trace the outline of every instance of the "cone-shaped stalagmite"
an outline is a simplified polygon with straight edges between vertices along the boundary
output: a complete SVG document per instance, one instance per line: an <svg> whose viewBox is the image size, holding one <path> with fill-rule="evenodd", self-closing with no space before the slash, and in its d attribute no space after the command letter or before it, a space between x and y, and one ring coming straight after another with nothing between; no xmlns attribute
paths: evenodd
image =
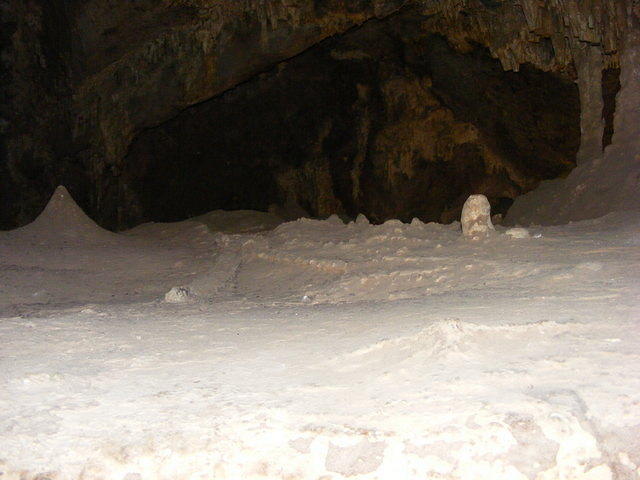
<svg viewBox="0 0 640 480"><path fill-rule="evenodd" d="M58 186L54 192L45 208L33 222L21 228L14 231L14 235L22 235L39 243L64 242L86 242L102 244L108 242L120 241L121 237L100 227L84 212L64 186Z"/></svg>

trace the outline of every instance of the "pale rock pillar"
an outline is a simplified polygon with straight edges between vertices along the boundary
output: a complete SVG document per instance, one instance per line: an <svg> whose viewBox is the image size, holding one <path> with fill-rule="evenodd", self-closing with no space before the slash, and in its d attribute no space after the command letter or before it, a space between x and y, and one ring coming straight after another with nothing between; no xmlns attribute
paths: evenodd
<svg viewBox="0 0 640 480"><path fill-rule="evenodd" d="M469 197L462 208L461 223L463 235L467 237L477 237L486 235L493 231L494 227L491 220L491 209L489 201L485 195L477 194Z"/></svg>

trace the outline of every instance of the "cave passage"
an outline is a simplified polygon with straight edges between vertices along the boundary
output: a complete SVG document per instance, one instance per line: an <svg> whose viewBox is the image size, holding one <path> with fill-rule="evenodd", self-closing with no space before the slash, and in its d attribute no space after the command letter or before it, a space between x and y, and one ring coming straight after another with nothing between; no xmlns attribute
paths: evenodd
<svg viewBox="0 0 640 480"><path fill-rule="evenodd" d="M525 63L518 72L505 71L483 46L470 45L465 51L456 50L440 35L413 34L402 20L371 20L361 27L329 39L218 96L186 110L162 124L142 132L134 139L122 164L119 181L126 187L128 207L115 209L102 223L114 228L125 228L146 221L176 221L217 209L252 209L265 211L274 206L302 209L315 218L336 214L351 218L362 212L374 223L392 219L449 222L458 219L465 199L472 193L484 193L490 200L494 213L505 213L515 197L536 187L541 180L565 176L573 168L580 141L580 110L578 89L570 74L547 73Z"/></svg>

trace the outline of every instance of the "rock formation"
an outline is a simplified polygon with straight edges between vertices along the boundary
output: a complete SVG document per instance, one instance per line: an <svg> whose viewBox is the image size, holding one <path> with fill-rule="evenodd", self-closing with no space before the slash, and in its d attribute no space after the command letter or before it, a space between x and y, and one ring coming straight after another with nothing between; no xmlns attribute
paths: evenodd
<svg viewBox="0 0 640 480"><path fill-rule="evenodd" d="M461 216L461 224L463 235L470 238L488 235L494 228L491 219L491 208L488 199L483 195L476 194L469 197L464 204Z"/></svg>
<svg viewBox="0 0 640 480"><path fill-rule="evenodd" d="M120 239L117 235L101 228L90 218L86 214L77 204L64 186L58 186L49 200L45 208L34 221L24 227L13 230L10 234L19 236L25 243L41 244L65 244L70 243L99 244L112 243Z"/></svg>
<svg viewBox="0 0 640 480"><path fill-rule="evenodd" d="M568 175L577 154L578 170L602 155L602 144L611 141L606 155L616 162L626 162L630 151L622 132L631 128L634 105L620 107L622 97L633 104L637 80L632 71L639 7L634 0L559 0L541 3L536 0L376 0L371 2L252 0L233 2L202 0L111 2L104 0L0 0L2 64L0 118L0 227L14 227L34 219L57 184L67 184L82 207L103 226L119 228L149 219L176 218L196 213L189 195L207 199L199 208L241 207L266 209L269 202L295 201L316 215L363 212L375 222L393 217L448 221L458 217L463 200L474 190L484 192L502 213L516 196L535 188L541 180ZM202 145L228 143L235 133L230 130L225 137L197 138L187 164L168 169L166 159L150 158L150 144L162 136L164 148L179 138L164 133L187 128L190 114L201 123L213 111L210 121L236 128L233 109L245 105L249 124L255 111L263 122L271 119L249 101L266 93L266 105L280 88L291 88L280 100L292 106L277 110L292 137L289 146L262 150L266 156L247 155L240 147L222 152L216 171L194 169ZM526 92L515 96L526 103L509 100L506 85L519 83L563 98L553 113L520 117L516 113L531 110ZM303 124L285 123L287 113L299 121L300 95L312 97L302 86L291 87L296 74L310 88L322 83L321 112L308 108L309 139L298 149ZM475 101L477 95L455 95L450 87L462 84L466 68L485 73L477 88L486 88L485 103ZM207 192L238 176L254 180L242 188L260 191L260 195L212 196ZM179 211L159 211L150 196L173 187L186 202ZM613 205L625 201L638 184L624 173L608 182L625 181L623 193L611 191ZM573 196L583 198L599 188L595 183L576 181ZM621 90L614 114L611 104L616 95L618 67ZM176 171L195 180L175 185ZM559 142L547 134L563 125ZM230 109L228 119L216 114L218 106ZM514 107L501 118L500 102ZM469 171L481 183L471 185L465 178ZM494 72L490 57L500 66L501 76ZM339 125L325 123L336 112ZM573 132L582 131L579 148ZM269 128L256 133L268 139ZM566 94L575 81L576 94ZM327 85L323 77L341 81ZM318 72L308 71L318 61ZM253 137L238 140L250 144ZM156 203L165 205L161 194Z"/></svg>
<svg viewBox="0 0 640 480"><path fill-rule="evenodd" d="M484 48L465 55L453 51L442 37L423 36L417 31L411 42L398 37L409 34L402 17L373 22L354 31L323 43L224 94L189 109L158 126L141 133L132 144L124 160L121 175L141 209L139 219L129 210L129 220L143 220L145 212L165 212L165 216L153 220L174 220L216 208L232 209L249 208L265 210L270 204L297 204L316 217L337 213L353 217L362 212L376 223L392 218L450 222L459 218L463 201L474 191L481 191L492 199L497 211L509 205L508 200L534 187L540 180L569 172L579 145L579 105L577 89L572 82L527 66L521 73L505 72ZM556 116L558 102L565 102L566 110ZM194 178L202 179L196 188L192 187ZM485 91L492 91L492 98L484 99ZM533 115L545 115L540 122Z"/></svg>
<svg viewBox="0 0 640 480"><path fill-rule="evenodd" d="M577 167L567 178L545 182L536 190L519 198L510 211L506 220L511 223L561 224L568 221L595 218L616 210L640 210L640 27L637 16L631 16L626 45L622 53L620 77L621 89L616 99L616 111L611 142L603 151L592 146L590 154L582 158ZM596 139L603 130L603 123L594 122L592 130L583 130L583 144L589 142L589 131Z"/></svg>

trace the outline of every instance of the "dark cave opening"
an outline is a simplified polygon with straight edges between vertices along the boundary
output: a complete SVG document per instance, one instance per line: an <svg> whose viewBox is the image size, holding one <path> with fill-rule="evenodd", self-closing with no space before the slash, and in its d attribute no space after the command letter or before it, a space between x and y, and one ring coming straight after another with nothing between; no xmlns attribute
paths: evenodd
<svg viewBox="0 0 640 480"><path fill-rule="evenodd" d="M128 207L116 210L104 223L120 229L145 221L176 221L217 209L253 209L265 211L274 205L295 205L316 218L336 214L352 218L361 212L376 223L391 219L449 222L458 219L464 200L472 193L484 193L490 200L495 213L505 213L515 197L536 187L539 181L566 175L574 166L580 139L580 111L578 89L573 80L523 64L518 72L507 72L481 45L459 53L442 37L435 35L410 36L392 21L370 21L364 26L325 41L218 96L186 110L162 124L139 133L123 160L118 182L125 187Z"/></svg>
<svg viewBox="0 0 640 480"><path fill-rule="evenodd" d="M125 155L128 136L118 154L107 159L103 149L117 143L114 132L98 137L99 127L86 121L86 112L76 115L76 128L71 126L72 111L59 115L64 121L52 121L50 148L39 157L26 141L24 153L10 162L4 148L10 144L0 138L0 199L0 228L12 228L30 222L41 209L57 184L64 184L90 216L107 229L122 230L147 221L178 221L217 209L290 210L321 218L334 214L353 219L360 212L376 223L391 219L448 222L458 219L465 199L475 192L488 196L494 212L504 214L516 197L535 188L542 180L566 176L573 167L580 141L580 110L578 88L571 73L543 71L527 63L516 72L505 70L483 45L452 46L447 39L424 28L424 18L408 10L385 18L372 20L327 39L216 96L177 112L161 123L138 121L147 112L174 103L178 90L171 62L160 77L167 84L157 90L166 95L150 106L132 96L128 106L139 125ZM243 64L242 45L257 41L251 27L246 35L235 31L234 47L219 58L220 75ZM607 69L603 76L604 116L607 126L603 145L610 141L616 89L616 71ZM131 87L115 73L106 85L124 91ZM71 108L67 92L58 103L58 109ZM539 47L553 57L553 48L543 40ZM14 135L32 128L25 122Z"/></svg>
<svg viewBox="0 0 640 480"><path fill-rule="evenodd" d="M616 107L616 98L621 88L620 79L620 68L609 68L602 71L602 86L603 108L602 114L604 122L604 127L602 145L603 149L612 143L614 128L614 118Z"/></svg>

